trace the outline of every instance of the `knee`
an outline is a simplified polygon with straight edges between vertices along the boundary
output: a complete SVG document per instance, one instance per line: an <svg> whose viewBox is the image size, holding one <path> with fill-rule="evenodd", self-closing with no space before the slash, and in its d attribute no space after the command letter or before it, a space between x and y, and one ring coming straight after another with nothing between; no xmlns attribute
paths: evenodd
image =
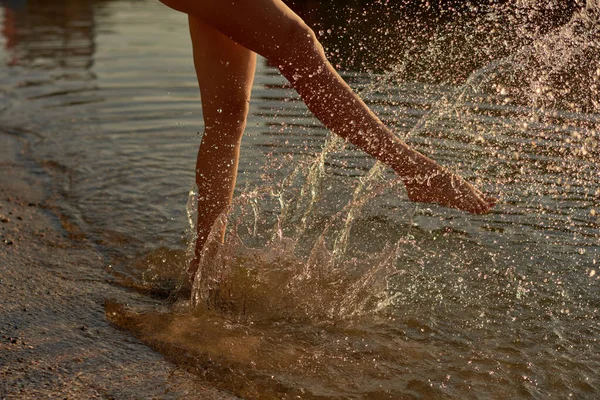
<svg viewBox="0 0 600 400"><path fill-rule="evenodd" d="M238 147L242 139L246 125L246 119L248 115L248 103L246 99L236 101L235 99L229 98L228 100L220 102L210 107L203 107L204 111L204 134L202 138L203 146L208 149L213 148L222 151L232 150Z"/></svg>
<svg viewBox="0 0 600 400"><path fill-rule="evenodd" d="M284 33L276 42L272 49L271 54L267 55L268 60L281 68L285 68L291 65L296 65L296 61L301 58L306 61L319 55L323 50L313 30L301 19L290 21Z"/></svg>
<svg viewBox="0 0 600 400"><path fill-rule="evenodd" d="M204 120L206 133L215 133L209 136L218 137L221 141L234 143L240 140L246 125L247 117L249 109L249 103L247 97L237 99L234 97L230 97L218 104L211 105L211 107L203 107L204 111Z"/></svg>

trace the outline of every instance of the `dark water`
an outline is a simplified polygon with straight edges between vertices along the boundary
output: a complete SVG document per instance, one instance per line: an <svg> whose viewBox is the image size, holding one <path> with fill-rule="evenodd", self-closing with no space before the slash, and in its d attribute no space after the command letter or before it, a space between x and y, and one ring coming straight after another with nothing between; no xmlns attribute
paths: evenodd
<svg viewBox="0 0 600 400"><path fill-rule="evenodd" d="M524 1L491 6L338 3L334 5L299 3L295 6L315 28L333 62L387 124L411 144L502 200L489 215L473 216L438 207L411 204L391 173L361 153L335 141L308 112L275 69L259 60L228 238L205 269L210 285L197 289L202 300L196 308L186 303L135 311L110 303L107 315L175 362L186 365L224 387L248 398L575 398L597 398L600 392L599 291L600 173L597 166L600 118L600 38L598 4L565 7L561 2ZM61 182L60 211L106 256L107 273L119 284L153 292L172 287L183 271L190 236L186 210L202 119L185 18L154 1L30 1L26 4L6 3L1 10L0 127L31 139L34 156Z"/></svg>

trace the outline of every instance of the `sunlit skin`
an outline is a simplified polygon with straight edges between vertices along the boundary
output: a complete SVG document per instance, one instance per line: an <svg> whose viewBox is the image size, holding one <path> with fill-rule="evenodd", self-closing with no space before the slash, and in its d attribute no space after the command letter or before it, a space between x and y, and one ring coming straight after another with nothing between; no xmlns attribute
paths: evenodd
<svg viewBox="0 0 600 400"><path fill-rule="evenodd" d="M244 131L256 61L256 54L263 56L289 80L314 115L329 129L393 169L405 184L409 199L416 202L433 203L477 214L485 213L496 203L496 199L487 196L458 176L448 171L429 158L412 149L396 137L351 89L328 62L323 50L314 33L300 17L279 0L160 0L167 6L188 14L193 47L194 59L201 95L205 127L196 165L196 183L199 189L197 235L195 254L188 268L190 282L194 280L200 255L215 220L231 202L236 179L241 137Z"/></svg>

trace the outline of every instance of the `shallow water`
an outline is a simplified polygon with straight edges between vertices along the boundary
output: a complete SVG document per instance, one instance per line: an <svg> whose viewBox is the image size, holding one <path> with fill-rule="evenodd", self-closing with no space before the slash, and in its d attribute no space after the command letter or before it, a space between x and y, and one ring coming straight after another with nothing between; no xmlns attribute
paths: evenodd
<svg viewBox="0 0 600 400"><path fill-rule="evenodd" d="M502 200L489 215L473 216L433 206L411 204L392 174L361 153L334 141L308 112L275 69L259 59L247 131L244 138L235 206L229 218L229 236L205 269L206 285L196 288L199 303L130 310L109 302L106 315L178 364L184 364L222 386L249 398L287 397L362 398L565 398L596 398L600 392L599 299L600 174L595 161L599 156L600 85L598 7L562 9L558 2L529 2L479 10L450 11L373 5L365 8L338 5L327 14L317 6L297 6L311 22L348 81L401 137ZM31 0L23 8L2 7L0 127L31 139L34 154L61 183L60 211L106 256L107 272L116 283L156 294L174 287L186 263L189 226L186 211L202 119L185 18L153 1L58 1L51 4Z"/></svg>

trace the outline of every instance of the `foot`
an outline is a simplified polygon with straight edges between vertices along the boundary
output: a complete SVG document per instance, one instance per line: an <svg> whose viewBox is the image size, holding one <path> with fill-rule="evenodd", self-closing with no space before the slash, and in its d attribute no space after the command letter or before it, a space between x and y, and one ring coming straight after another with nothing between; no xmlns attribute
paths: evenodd
<svg viewBox="0 0 600 400"><path fill-rule="evenodd" d="M197 273L199 268L200 260L203 257L208 260L214 259L217 255L219 251L219 244L215 242L207 242L204 236L199 236L199 239L197 239L195 246L193 258L189 262L187 270L187 279L185 284L191 288L196 278Z"/></svg>
<svg viewBox="0 0 600 400"><path fill-rule="evenodd" d="M425 166L422 177L417 177L404 180L409 199L414 202L432 203L469 212L475 214L482 214L487 212L497 203L497 199L487 196L460 177L444 169L440 166L432 162L431 164Z"/></svg>
<svg viewBox="0 0 600 400"><path fill-rule="evenodd" d="M191 297L193 283L199 263L199 259L195 256L190 262L187 271L186 278L184 278L183 282L179 282L179 285L170 294L168 300L175 302L176 301L185 299L189 300Z"/></svg>

